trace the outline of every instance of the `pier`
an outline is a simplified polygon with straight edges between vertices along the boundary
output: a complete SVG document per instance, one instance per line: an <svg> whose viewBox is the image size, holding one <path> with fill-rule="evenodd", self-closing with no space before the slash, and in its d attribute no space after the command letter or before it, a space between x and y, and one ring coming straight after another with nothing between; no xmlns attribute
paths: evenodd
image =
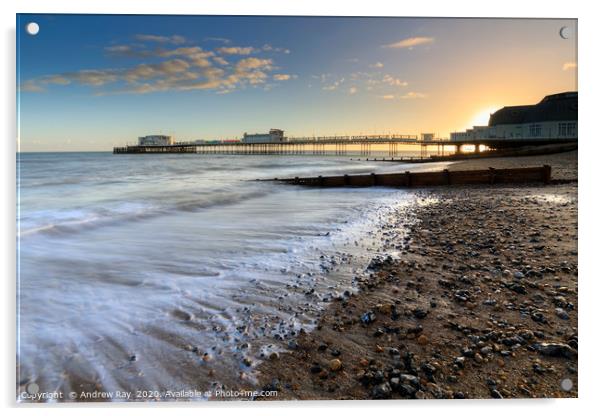
<svg viewBox="0 0 602 416"><path fill-rule="evenodd" d="M374 135L367 136L291 137L282 142L262 143L247 143L235 141L219 142L183 142L167 145L131 145L113 148L113 154L155 154L178 153L219 154L246 155L324 155L328 154L337 155L358 154L362 156L369 156L375 152L387 152L389 157L396 157L409 147L419 147L421 160L427 158L431 155L442 156L461 153L465 150L465 146L471 146L474 153L479 153L483 147L490 149L505 149L518 147L568 143L576 143L577 139L543 138L487 139L452 141L445 139L421 140L415 135Z"/></svg>

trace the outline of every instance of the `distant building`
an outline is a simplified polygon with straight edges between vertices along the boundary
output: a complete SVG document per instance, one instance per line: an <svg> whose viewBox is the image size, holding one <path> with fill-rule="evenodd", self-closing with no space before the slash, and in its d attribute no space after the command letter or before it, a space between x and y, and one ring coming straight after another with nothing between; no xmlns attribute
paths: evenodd
<svg viewBox="0 0 602 416"><path fill-rule="evenodd" d="M565 92L544 97L538 104L504 107L490 115L488 126L476 126L463 132L454 132L450 134L451 141L462 141L484 139L577 139L578 135L577 127L578 113L578 92Z"/></svg>
<svg viewBox="0 0 602 416"><path fill-rule="evenodd" d="M420 138L423 141L430 141L434 140L434 133L421 133Z"/></svg>
<svg viewBox="0 0 602 416"><path fill-rule="evenodd" d="M146 135L148 136L138 137L138 145L143 146L158 146L173 145L175 142L172 136L160 135Z"/></svg>
<svg viewBox="0 0 602 416"><path fill-rule="evenodd" d="M270 129L268 133L262 133L248 134L245 132L242 139L242 143L281 143L286 141L284 135L284 131L279 129Z"/></svg>

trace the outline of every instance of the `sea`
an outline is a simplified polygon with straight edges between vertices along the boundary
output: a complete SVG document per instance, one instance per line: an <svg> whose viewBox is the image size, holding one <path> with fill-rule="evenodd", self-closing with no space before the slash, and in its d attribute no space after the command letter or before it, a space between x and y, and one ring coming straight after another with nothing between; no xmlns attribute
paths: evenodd
<svg viewBox="0 0 602 416"><path fill-rule="evenodd" d="M34 382L38 391L61 391L67 397L74 392L133 392L133 399L169 400L165 392L244 385L253 386L257 378L257 366L271 355L287 349L301 331L311 331L324 308L333 300L354 293L357 279L365 275L371 259L396 253L383 250L383 229L393 215L413 203L414 196L409 191L376 187L323 189L292 186L258 179L396 171L406 170L406 165L349 156L164 154L158 155L133 155L92 152L84 153L22 153L17 155L17 293L17 387L26 389Z"/></svg>

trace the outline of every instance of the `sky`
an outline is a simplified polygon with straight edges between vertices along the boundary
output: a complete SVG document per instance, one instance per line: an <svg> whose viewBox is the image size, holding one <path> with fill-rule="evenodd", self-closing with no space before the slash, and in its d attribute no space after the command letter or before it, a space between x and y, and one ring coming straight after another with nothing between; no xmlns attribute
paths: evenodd
<svg viewBox="0 0 602 416"><path fill-rule="evenodd" d="M17 15L17 88L19 151L107 151L148 134L171 134L179 141L241 138L244 132L265 132L271 128L282 128L287 136L435 133L437 137L449 137L449 133L486 123L490 113L506 105L534 104L548 94L577 90L577 22L573 19L486 19L202 16L87 15L45 15L23 14ZM39 24L39 32L32 36L25 31L30 21ZM571 36L566 40L559 34L562 26Z"/></svg>

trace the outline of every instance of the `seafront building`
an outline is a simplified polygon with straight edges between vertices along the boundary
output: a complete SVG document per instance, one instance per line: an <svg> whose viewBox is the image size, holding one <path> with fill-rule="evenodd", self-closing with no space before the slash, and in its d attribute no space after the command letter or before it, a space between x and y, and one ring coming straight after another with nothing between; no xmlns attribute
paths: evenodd
<svg viewBox="0 0 602 416"><path fill-rule="evenodd" d="M572 139L577 139L578 135L577 127L578 111L578 92L565 92L546 96L539 103L532 105L508 106L502 108L491 114L487 126L476 126L463 132L451 132L450 141L465 141L485 139Z"/></svg>
<svg viewBox="0 0 602 416"><path fill-rule="evenodd" d="M254 143L284 143L286 140L284 136L284 131L279 129L270 129L268 133L261 133L249 134L245 132L242 139L242 142L251 144Z"/></svg>
<svg viewBox="0 0 602 416"><path fill-rule="evenodd" d="M143 136L138 138L138 146L163 146L176 144L172 136L162 135L149 135Z"/></svg>

